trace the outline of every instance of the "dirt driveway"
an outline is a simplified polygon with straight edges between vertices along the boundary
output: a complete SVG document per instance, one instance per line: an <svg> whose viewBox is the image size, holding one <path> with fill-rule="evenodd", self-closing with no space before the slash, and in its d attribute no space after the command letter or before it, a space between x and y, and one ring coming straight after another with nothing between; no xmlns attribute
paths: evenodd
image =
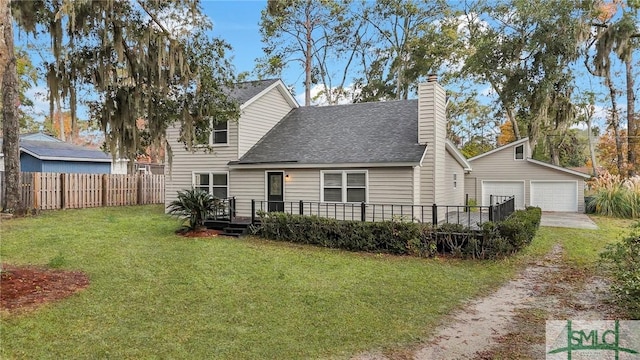
<svg viewBox="0 0 640 360"><path fill-rule="evenodd" d="M487 359L545 359L545 325L547 319L567 319L574 318L589 320L613 318L610 308L606 305L608 285L606 280L571 268L564 263L562 257L564 251L560 244L556 244L550 253L543 258L530 264L516 277L488 296L472 301L462 309L445 320L429 341L409 349L396 350L392 352L377 352L358 355L353 359L362 360L398 360L415 359L420 360ZM523 342L517 339L528 339Z"/></svg>

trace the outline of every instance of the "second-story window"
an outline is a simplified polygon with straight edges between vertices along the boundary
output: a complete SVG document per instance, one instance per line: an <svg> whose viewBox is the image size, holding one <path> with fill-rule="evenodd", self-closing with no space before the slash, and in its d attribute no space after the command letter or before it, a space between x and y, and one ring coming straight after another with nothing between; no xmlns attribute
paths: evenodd
<svg viewBox="0 0 640 360"><path fill-rule="evenodd" d="M228 122L223 123L219 123L213 124L209 131L196 129L195 132L195 144L200 145L210 146L221 145L228 145Z"/></svg>
<svg viewBox="0 0 640 360"><path fill-rule="evenodd" d="M214 124L213 128L212 137L211 141L212 145L224 145L228 144L228 122Z"/></svg>
<svg viewBox="0 0 640 360"><path fill-rule="evenodd" d="M520 145L516 147L515 148L514 156L515 160L523 160L524 158L524 145Z"/></svg>

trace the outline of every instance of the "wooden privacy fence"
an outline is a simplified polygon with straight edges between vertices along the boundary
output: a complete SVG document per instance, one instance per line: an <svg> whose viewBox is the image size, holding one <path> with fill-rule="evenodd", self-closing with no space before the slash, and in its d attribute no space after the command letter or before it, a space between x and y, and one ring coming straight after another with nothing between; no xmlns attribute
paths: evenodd
<svg viewBox="0 0 640 360"><path fill-rule="evenodd" d="M22 172L21 177L21 194L23 203L26 207L45 210L50 209L85 208L107 206L120 206L164 203L164 175L153 175L89 174L45 173L30 173Z"/></svg>

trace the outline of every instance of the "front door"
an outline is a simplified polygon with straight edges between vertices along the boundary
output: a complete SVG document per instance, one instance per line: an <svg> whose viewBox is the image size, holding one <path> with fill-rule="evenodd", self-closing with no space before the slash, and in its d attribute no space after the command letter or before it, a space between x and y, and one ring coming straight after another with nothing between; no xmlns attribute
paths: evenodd
<svg viewBox="0 0 640 360"><path fill-rule="evenodd" d="M283 187L284 183L284 177L282 172L267 172L267 189L268 211L271 212L284 212L284 191Z"/></svg>

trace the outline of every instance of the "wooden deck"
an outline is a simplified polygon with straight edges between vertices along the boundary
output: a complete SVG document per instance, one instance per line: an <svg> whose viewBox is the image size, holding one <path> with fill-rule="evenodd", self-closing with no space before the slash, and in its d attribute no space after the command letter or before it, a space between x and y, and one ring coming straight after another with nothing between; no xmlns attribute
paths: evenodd
<svg viewBox="0 0 640 360"><path fill-rule="evenodd" d="M473 230L481 230L481 224L489 221L489 212L449 212L438 224L451 223L456 224L460 224Z"/></svg>

